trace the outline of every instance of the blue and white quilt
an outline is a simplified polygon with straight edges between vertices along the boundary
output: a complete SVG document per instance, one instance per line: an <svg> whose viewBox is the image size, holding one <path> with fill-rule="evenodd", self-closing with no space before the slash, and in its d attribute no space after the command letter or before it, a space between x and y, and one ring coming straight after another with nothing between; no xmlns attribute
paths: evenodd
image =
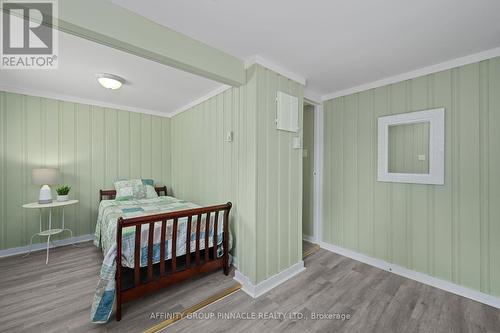
<svg viewBox="0 0 500 333"><path fill-rule="evenodd" d="M167 196L157 197L159 198L121 201L111 200L104 200L100 203L95 234L94 244L102 249L104 256L100 274L100 279L94 297L91 310L91 322L96 323L106 323L109 319L115 302L115 281L117 248L116 243L116 233L117 221L119 217L129 218L138 216L151 215L196 208L201 206ZM122 267L134 268L135 227L127 227L122 230ZM177 256L183 256L186 252L187 218L178 220L177 241ZM141 236L140 267L147 267L147 252L149 232L149 224L144 224L141 229ZM160 260L161 232L161 222L157 222L154 227L153 246L153 262L157 264ZM165 249L166 260L171 259L171 249L173 222L167 222ZM223 214L219 214L217 231L218 255L222 256ZM193 216L191 228L191 253L196 250L196 229L197 219ZM203 216L200 227L200 250L204 249L205 228L206 222ZM209 226L209 247L213 246L214 213L212 214Z"/></svg>

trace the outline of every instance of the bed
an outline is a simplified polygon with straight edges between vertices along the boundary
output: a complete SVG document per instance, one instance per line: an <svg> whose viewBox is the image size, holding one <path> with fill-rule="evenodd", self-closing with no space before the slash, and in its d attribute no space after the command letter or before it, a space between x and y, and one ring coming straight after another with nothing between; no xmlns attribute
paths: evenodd
<svg viewBox="0 0 500 333"><path fill-rule="evenodd" d="M93 323L104 323L108 321L116 298L115 316L117 321L121 320L123 304L170 285L184 281L197 275L222 268L225 275L229 274L229 215L231 203L206 207L168 196L166 187L154 187L159 197L147 199L138 199L123 201L114 200L116 194L115 190L100 190L100 202L94 244L102 249L104 257L99 280L92 306L91 319Z"/></svg>

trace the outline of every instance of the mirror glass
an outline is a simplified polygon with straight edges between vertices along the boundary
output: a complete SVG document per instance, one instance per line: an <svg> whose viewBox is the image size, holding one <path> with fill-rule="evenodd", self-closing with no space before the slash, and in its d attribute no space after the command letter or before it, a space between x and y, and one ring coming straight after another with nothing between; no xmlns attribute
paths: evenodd
<svg viewBox="0 0 500 333"><path fill-rule="evenodd" d="M424 122L411 123L392 125L388 125L388 173L394 173L419 174L429 174L429 152L430 130L430 122Z"/></svg>

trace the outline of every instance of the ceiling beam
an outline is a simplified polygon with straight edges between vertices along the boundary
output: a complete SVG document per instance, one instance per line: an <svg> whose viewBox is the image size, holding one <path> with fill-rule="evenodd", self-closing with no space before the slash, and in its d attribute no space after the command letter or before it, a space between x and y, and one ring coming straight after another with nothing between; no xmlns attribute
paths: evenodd
<svg viewBox="0 0 500 333"><path fill-rule="evenodd" d="M145 58L166 65L232 86L239 86L245 83L246 75L243 61L219 50L147 19L124 8L108 1L98 0L65 0L59 1L58 16L54 21L54 26L61 31Z"/></svg>

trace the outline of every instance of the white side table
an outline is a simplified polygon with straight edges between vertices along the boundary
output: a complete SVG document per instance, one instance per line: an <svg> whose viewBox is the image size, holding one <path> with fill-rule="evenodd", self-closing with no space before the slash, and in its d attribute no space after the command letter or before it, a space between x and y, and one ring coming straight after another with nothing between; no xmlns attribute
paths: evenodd
<svg viewBox="0 0 500 333"><path fill-rule="evenodd" d="M47 236L46 263L48 265L49 252L50 236L58 234L68 230L71 238L73 235L71 229L65 228L64 213L64 207L67 206L76 204L80 201L76 200L67 200L69 201L59 202L55 201L51 203L45 204L39 204L38 202L26 204L21 207L28 209L39 209L40 216L39 219L39 224L40 228L38 233L32 235L30 241L30 250L26 256L28 256L31 252L33 240L34 236ZM61 228L52 228L52 209L57 207L61 207L62 213L62 224ZM42 209L48 208L49 212L48 229L42 231Z"/></svg>

